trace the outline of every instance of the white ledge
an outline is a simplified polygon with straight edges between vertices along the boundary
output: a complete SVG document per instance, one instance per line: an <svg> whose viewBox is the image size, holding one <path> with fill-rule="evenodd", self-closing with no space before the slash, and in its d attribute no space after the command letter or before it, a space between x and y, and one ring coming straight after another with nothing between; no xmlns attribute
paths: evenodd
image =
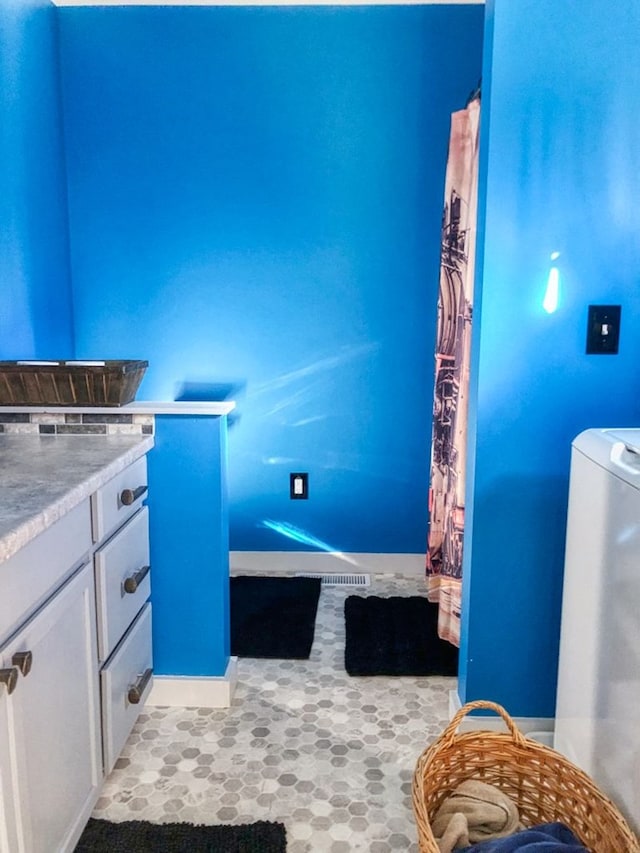
<svg viewBox="0 0 640 853"><path fill-rule="evenodd" d="M0 413L69 413L110 414L114 415L123 414L152 414L221 416L229 414L237 405L232 401L217 402L213 401L180 402L176 401L136 401L122 406L53 406L49 405L31 406L0 406Z"/></svg>

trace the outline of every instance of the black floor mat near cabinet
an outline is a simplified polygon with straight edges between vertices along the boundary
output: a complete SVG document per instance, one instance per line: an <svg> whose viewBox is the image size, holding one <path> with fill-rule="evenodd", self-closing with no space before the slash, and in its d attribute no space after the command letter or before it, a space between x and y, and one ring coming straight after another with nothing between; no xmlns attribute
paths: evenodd
<svg viewBox="0 0 640 853"><path fill-rule="evenodd" d="M230 603L231 655L240 657L288 659L309 659L314 636L316 616L322 581L317 578L289 577L237 576L230 579Z"/></svg>
<svg viewBox="0 0 640 853"><path fill-rule="evenodd" d="M286 853L286 837L284 824L262 821L246 825L198 826L186 823L153 824L143 821L130 821L118 823L95 819L90 819L76 848L74 853Z"/></svg>

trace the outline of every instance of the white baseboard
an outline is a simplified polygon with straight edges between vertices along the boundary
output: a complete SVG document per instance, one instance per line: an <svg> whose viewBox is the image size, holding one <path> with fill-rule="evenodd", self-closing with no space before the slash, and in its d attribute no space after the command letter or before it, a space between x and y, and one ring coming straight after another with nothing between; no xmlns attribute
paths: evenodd
<svg viewBox="0 0 640 853"><path fill-rule="evenodd" d="M425 554L387 553L280 551L230 551L230 570L237 573L246 572L265 572L271 574L286 574L294 572L326 573L365 572L377 574L399 573L403 575L422 577L425 573Z"/></svg>
<svg viewBox="0 0 640 853"><path fill-rule="evenodd" d="M459 696L457 687L449 691L449 721L453 718L462 705Z"/></svg>
<svg viewBox="0 0 640 853"><path fill-rule="evenodd" d="M460 732L481 730L496 731L507 731L506 726L501 718L489 711L492 716L466 716L461 722L458 729ZM556 718L514 717L514 722L523 734L553 733ZM449 720L453 717L462 706L457 689L452 689L449 693Z"/></svg>
<svg viewBox="0 0 640 853"><path fill-rule="evenodd" d="M237 681L237 658L231 656L224 676L201 677L187 676L154 676L153 685L145 704L151 706L222 708L230 707Z"/></svg>

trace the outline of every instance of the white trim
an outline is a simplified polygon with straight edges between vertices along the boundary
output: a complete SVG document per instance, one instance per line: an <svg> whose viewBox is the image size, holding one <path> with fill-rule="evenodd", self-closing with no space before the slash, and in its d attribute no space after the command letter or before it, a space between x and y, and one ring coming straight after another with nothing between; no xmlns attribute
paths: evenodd
<svg viewBox="0 0 640 853"><path fill-rule="evenodd" d="M199 0L195 2L191 0L51 0L55 6L119 6L123 7L138 6L323 6L327 5L336 6L356 6L369 5L373 6L406 5L485 5L485 0L378 0L374 3L369 0Z"/></svg>
<svg viewBox="0 0 640 853"><path fill-rule="evenodd" d="M553 732L555 723L555 718L513 717L514 721L522 733L531 736L537 735L534 739L547 742L549 734ZM460 732L485 730L490 731L508 731L502 719L493 714L489 716L466 716L461 722L458 729ZM449 691L449 721L459 711L462 705L457 688Z"/></svg>
<svg viewBox="0 0 640 853"><path fill-rule="evenodd" d="M219 416L229 414L236 406L234 401L215 402L217 401L200 401L188 402L176 401L137 401L120 406L53 406L49 405L29 406L0 406L0 413L42 413L57 414L66 413L83 414L146 414L197 415Z"/></svg>
<svg viewBox="0 0 640 853"><path fill-rule="evenodd" d="M343 573L367 572L374 574L398 573L404 575L420 577L425 574L425 554L361 553L357 552L255 551L230 551L230 570L237 573L250 572L261 572L278 575L298 572L323 574L332 572Z"/></svg>
<svg viewBox="0 0 640 853"><path fill-rule="evenodd" d="M231 656L224 676L201 677L183 676L154 676L152 688L146 702L147 706L192 707L215 708L228 708L231 704L237 682L237 658Z"/></svg>
<svg viewBox="0 0 640 853"><path fill-rule="evenodd" d="M461 723L459 727L459 732L484 730L491 731L507 731L506 727L503 721L499 717L476 716L468 716ZM536 733L536 734L553 732L554 726L554 718L513 717L513 721L523 734Z"/></svg>
<svg viewBox="0 0 640 853"><path fill-rule="evenodd" d="M462 705L460 700L458 691L457 687L449 691L449 720L451 720L460 709Z"/></svg>

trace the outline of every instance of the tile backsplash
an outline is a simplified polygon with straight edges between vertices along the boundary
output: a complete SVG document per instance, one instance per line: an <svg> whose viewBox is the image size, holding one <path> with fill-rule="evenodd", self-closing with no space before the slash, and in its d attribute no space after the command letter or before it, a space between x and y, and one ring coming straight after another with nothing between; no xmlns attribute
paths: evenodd
<svg viewBox="0 0 640 853"><path fill-rule="evenodd" d="M154 416L150 414L116 414L62 413L8 413L0 412L0 433L11 434L77 434L81 435L96 434L104 435L121 434L131 434L152 435L154 431Z"/></svg>

